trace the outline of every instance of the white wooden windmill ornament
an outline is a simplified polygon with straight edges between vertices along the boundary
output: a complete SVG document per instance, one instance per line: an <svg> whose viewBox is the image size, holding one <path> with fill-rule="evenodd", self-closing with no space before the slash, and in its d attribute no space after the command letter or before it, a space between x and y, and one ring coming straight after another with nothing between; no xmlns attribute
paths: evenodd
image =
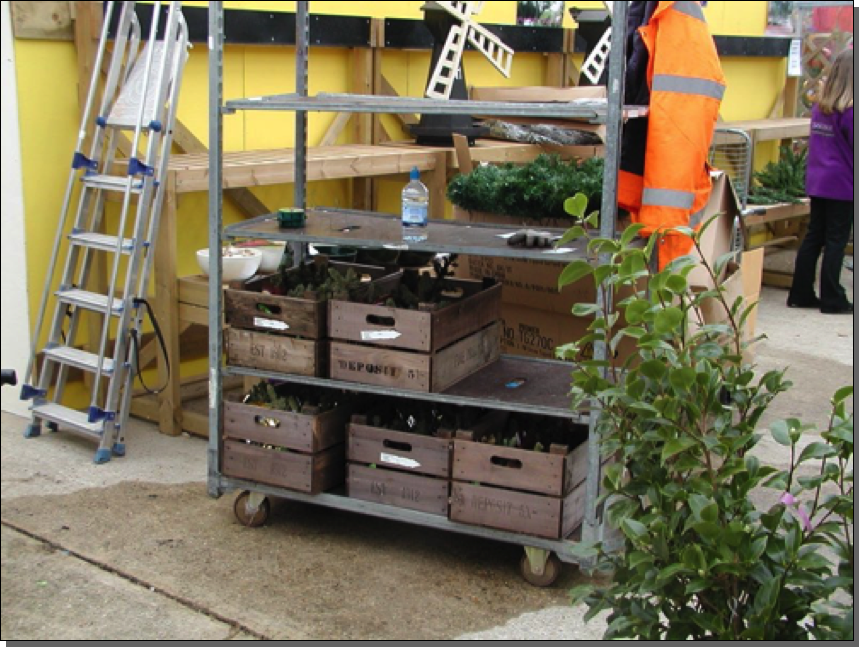
<svg viewBox="0 0 859 647"><path fill-rule="evenodd" d="M436 4L459 20L461 24L452 26L426 91L426 97L438 99L448 99L459 71L462 55L467 42L483 53L492 65L509 79L514 52L496 36L473 20L473 16L478 15L484 6L485 1L437 1Z"/></svg>

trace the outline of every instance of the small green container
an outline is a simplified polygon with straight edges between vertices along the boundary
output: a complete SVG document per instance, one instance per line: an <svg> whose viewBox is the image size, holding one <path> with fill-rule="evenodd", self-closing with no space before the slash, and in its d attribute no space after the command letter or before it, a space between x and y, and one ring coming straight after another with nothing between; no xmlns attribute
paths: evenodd
<svg viewBox="0 0 859 647"><path fill-rule="evenodd" d="M280 228L293 229L304 227L306 221L305 216L305 210L298 208L285 208L278 211L278 222Z"/></svg>

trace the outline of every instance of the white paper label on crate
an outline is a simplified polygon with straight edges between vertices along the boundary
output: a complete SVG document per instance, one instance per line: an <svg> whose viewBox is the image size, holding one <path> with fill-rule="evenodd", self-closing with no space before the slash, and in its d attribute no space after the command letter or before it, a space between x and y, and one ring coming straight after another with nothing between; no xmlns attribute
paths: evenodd
<svg viewBox="0 0 859 647"><path fill-rule="evenodd" d="M362 341L372 341L395 340L402 336L402 333L395 330L383 330L381 331L361 331L361 337Z"/></svg>
<svg viewBox="0 0 859 647"><path fill-rule="evenodd" d="M793 39L791 42L789 51L787 77L802 77L802 41L799 39Z"/></svg>
<svg viewBox="0 0 859 647"><path fill-rule="evenodd" d="M284 322L259 318L254 318L254 326L259 328L263 328L272 330L283 331L287 330L291 327Z"/></svg>
<svg viewBox="0 0 859 647"><path fill-rule="evenodd" d="M210 373L209 384L209 407L210 411L217 411L217 395L218 391L215 387L217 376L217 369L211 369Z"/></svg>
<svg viewBox="0 0 859 647"><path fill-rule="evenodd" d="M379 462L398 466L413 469L419 468L421 465L418 461L411 459L385 453L381 453Z"/></svg>

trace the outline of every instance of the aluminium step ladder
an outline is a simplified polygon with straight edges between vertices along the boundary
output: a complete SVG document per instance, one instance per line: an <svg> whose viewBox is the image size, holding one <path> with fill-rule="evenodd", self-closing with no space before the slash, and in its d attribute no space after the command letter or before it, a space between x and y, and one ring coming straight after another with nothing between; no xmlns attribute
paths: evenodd
<svg viewBox="0 0 859 647"><path fill-rule="evenodd" d="M23 435L29 438L40 436L43 421L52 430L67 429L98 440L95 462L101 464L125 453L123 425L128 419L132 383L137 363L138 343L159 221L182 74L188 55L188 37L180 2L154 3L148 40L142 40L134 2L106 2L102 30L46 280L20 399L32 401L32 422ZM69 371L74 368L89 374L90 405L84 412L68 406L66 395ZM82 340L82 317L92 317L90 330L102 330L96 339ZM109 196L119 203L119 213L104 217ZM64 237L68 242L66 256L58 277L58 262ZM89 125L95 126L88 156L83 153ZM120 160L119 147L131 138L128 160ZM108 57L110 62L98 102L102 65ZM41 355L37 354L44 322L49 325ZM99 261L107 268L106 277L97 276ZM53 315L47 321L48 302L53 301ZM88 289L99 284L108 286L101 292ZM71 205L79 184L77 205Z"/></svg>

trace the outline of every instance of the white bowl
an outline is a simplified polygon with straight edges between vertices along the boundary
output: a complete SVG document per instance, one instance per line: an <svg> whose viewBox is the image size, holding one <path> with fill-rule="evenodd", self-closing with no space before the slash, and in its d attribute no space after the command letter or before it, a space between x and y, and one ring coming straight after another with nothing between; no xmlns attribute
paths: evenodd
<svg viewBox="0 0 859 647"><path fill-rule="evenodd" d="M263 255L259 250L251 248L242 249L230 247L223 249L222 266L222 278L223 282L243 281L252 277L259 269ZM209 248L197 251L197 261L204 275L209 276Z"/></svg>
<svg viewBox="0 0 859 647"><path fill-rule="evenodd" d="M273 273L277 271L279 267L285 251L286 243L274 243L269 245L253 247L262 252L262 259L260 264L259 271L265 273Z"/></svg>

